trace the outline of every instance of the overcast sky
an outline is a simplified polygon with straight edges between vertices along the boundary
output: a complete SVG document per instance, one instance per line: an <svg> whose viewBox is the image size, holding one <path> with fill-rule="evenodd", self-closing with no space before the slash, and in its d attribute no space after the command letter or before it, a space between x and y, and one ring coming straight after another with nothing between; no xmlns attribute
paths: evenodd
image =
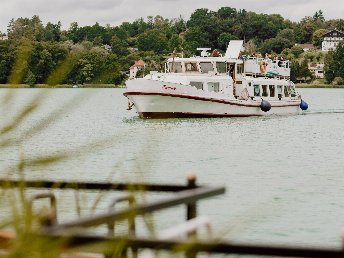
<svg viewBox="0 0 344 258"><path fill-rule="evenodd" d="M326 19L339 18L344 18L344 0L240 0L0 0L0 31L5 32L8 24L12 18L39 16L45 25L49 21L56 23L61 20L63 28L68 28L71 22L76 21L80 26L88 25L92 25L98 22L103 25L107 24L114 25L118 25L124 21L132 21L141 17L160 15L167 18L177 18L181 14L183 18L188 19L191 13L198 8L207 8L212 10L216 10L223 6L227 6L259 13L279 13L284 17L294 21L298 21L305 16L311 16L319 9L323 10Z"/></svg>

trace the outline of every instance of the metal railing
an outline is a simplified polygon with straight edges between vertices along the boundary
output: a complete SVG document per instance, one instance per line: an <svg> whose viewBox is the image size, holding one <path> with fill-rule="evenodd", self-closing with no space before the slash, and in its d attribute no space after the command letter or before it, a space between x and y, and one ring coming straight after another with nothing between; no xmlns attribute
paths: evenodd
<svg viewBox="0 0 344 258"><path fill-rule="evenodd" d="M200 186L196 184L196 178L192 177L188 181L186 185L131 184L96 183L88 182L23 181L13 180L0 180L0 187L5 188L11 188L20 187L23 189L27 188L44 189L71 189L86 190L109 191L129 191L130 195L114 199L106 212L95 214L69 221L57 223L56 216L48 223L44 223L37 235L53 241L60 240L64 248L73 248L96 243L101 243L108 248L110 245L115 246L117 242L124 246L124 257L127 249L132 249L135 255L142 249L164 250L184 252L187 257L195 257L198 253L207 252L223 254L236 254L293 257L344 257L344 250L340 248L330 248L282 246L264 245L241 243L241 244L212 239L205 241L185 239L159 237L159 234L153 238L139 237L135 235L135 217L160 211L172 207L179 205L185 205L186 209L186 220L191 220L197 217L197 201L223 194L225 191L225 187L218 187ZM132 193L136 191L159 192L165 192L174 193L173 195L144 203L137 203ZM128 220L129 227L128 236L124 237L120 237L115 235L114 227L115 223L124 220ZM81 229L99 226L100 225L106 225L109 230L108 234L102 235L91 234L79 230ZM50 198L52 209L56 211L56 200L52 193L48 194L39 194L30 199L31 203L38 198ZM128 201L128 207L124 209L114 209L113 204ZM192 227L191 233L194 233L196 228ZM112 250L103 250L107 253Z"/></svg>

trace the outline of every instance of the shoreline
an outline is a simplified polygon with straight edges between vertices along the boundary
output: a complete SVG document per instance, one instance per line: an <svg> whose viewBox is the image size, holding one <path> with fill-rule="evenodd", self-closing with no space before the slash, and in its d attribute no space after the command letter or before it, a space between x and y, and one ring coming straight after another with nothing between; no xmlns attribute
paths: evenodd
<svg viewBox="0 0 344 258"><path fill-rule="evenodd" d="M37 89L42 88L40 89L47 88L53 88L51 89L58 88L122 88L126 87L124 85L104 84L88 84L78 85L76 84L77 87L73 87L76 85L63 84L59 85L55 85L39 84L32 86L25 84L12 85L10 84L0 84L0 88L7 88L7 89L11 88L15 89L18 88Z"/></svg>
<svg viewBox="0 0 344 258"><path fill-rule="evenodd" d="M55 85L53 86L45 84L38 84L32 87L26 84L10 85L12 84L0 84L0 89L3 88L7 88L7 89L11 88L15 89L16 88L25 88L29 89L42 88L40 89L47 88L74 88L76 87L72 87L75 85L61 84L63 85ZM344 85L336 85L336 86L329 84L315 84L317 85L311 84L295 84L296 88L331 88L335 89L344 88ZM124 88L126 87L123 85L103 84L84 84L82 85L76 85L77 87L75 88Z"/></svg>
<svg viewBox="0 0 344 258"><path fill-rule="evenodd" d="M335 88L333 89L338 88L336 89L340 88L344 88L344 85L339 85L323 84L295 84L295 87L298 88Z"/></svg>

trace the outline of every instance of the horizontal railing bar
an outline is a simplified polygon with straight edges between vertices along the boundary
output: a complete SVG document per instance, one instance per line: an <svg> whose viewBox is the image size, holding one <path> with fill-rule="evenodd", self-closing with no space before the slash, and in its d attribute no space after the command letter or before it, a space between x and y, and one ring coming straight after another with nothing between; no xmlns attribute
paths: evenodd
<svg viewBox="0 0 344 258"><path fill-rule="evenodd" d="M63 223L54 226L49 229L51 231L65 230L66 229L76 227L91 227L100 225L106 223L112 222L129 218L138 215L149 213L163 209L169 208L177 205L194 203L201 199L207 198L225 193L225 187L200 187L195 189L182 191L177 193L172 196L163 198L159 200L153 201L151 203L141 204L137 204L137 205L127 209L119 211L110 211L106 213L101 214L97 214L89 217L83 218L79 218L75 221Z"/></svg>
<svg viewBox="0 0 344 258"><path fill-rule="evenodd" d="M124 248L132 247L136 249L147 248L157 250L163 250L189 252L193 253L208 252L222 254L258 255L288 257L304 257L327 258L335 258L344 257L344 250L338 248L300 247L284 246L253 244L210 241L189 241L167 240L140 238L107 237L94 235L81 234L77 235L60 235L52 233L54 234L43 235L44 238L49 237L53 240L59 240L64 239L66 249L94 243L105 243L108 248L118 242Z"/></svg>
<svg viewBox="0 0 344 258"><path fill-rule="evenodd" d="M25 187L30 188L43 188L66 189L91 190L99 190L106 191L110 190L125 191L141 191L164 192L177 192L195 188L186 185L182 185L146 184L140 184L132 183L134 184L116 183L88 182L77 182L55 181L48 181L36 180L30 181L12 180L8 180L0 179L0 187L5 188Z"/></svg>

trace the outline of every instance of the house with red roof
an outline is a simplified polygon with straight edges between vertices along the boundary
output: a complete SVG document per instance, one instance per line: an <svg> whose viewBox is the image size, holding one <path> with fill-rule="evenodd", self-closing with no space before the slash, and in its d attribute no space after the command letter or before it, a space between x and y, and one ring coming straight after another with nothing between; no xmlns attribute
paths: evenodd
<svg viewBox="0 0 344 258"><path fill-rule="evenodd" d="M141 60L136 61L135 64L130 67L130 73L129 78L132 79L136 77L138 71L144 69L145 67L145 63L144 61L140 59Z"/></svg>

